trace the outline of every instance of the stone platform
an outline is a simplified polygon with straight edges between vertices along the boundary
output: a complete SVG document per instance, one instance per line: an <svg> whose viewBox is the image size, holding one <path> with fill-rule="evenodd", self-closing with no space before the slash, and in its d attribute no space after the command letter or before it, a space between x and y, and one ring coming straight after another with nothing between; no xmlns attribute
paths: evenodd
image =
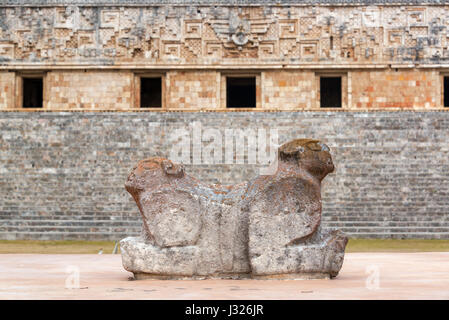
<svg viewBox="0 0 449 320"><path fill-rule="evenodd" d="M332 280L177 280L154 280L130 281L131 274L123 269L120 255L50 255L18 254L0 255L0 299L296 299L449 299L449 251L436 253L347 253L343 266L338 277ZM80 275L80 289L66 289L67 278L73 275L77 267ZM376 274L379 280L377 287Z"/></svg>

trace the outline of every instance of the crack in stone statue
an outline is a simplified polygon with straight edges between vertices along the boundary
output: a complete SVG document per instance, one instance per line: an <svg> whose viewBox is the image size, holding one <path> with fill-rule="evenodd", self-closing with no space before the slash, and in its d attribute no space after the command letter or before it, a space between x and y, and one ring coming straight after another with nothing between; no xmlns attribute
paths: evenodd
<svg viewBox="0 0 449 320"><path fill-rule="evenodd" d="M338 230L323 231L320 227L321 213L321 180L334 169L329 147L317 140L297 139L282 145L278 151L278 166L274 175L258 176L247 182L230 186L208 185L186 174L183 166L162 158L151 158L141 161L133 169L125 185L126 189L134 198L142 216L143 224L141 237L126 237L120 242L124 269L134 273L136 279L148 278L163 279L192 278L222 278L303 279L336 277L342 265L348 237Z"/></svg>

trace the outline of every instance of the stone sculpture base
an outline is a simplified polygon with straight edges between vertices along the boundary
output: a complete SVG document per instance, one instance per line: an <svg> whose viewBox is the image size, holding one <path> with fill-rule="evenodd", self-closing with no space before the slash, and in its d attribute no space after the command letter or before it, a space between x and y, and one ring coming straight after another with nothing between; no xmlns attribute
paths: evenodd
<svg viewBox="0 0 449 320"><path fill-rule="evenodd" d="M162 248L146 243L142 237L128 237L120 241L123 267L133 273L136 280L150 279L155 280L192 280L215 279L233 279L292 280L330 279L337 275L342 266L347 238L342 232L336 230L324 231L319 230L315 235L300 245L286 247L275 255L271 253L251 265L251 261L247 261L247 267L242 269L243 272L227 273L219 272L212 264L208 263L208 256L201 253L201 247L195 246Z"/></svg>
<svg viewBox="0 0 449 320"><path fill-rule="evenodd" d="M142 273L133 273L135 280L201 280L212 279L235 280L253 279L258 280L312 280L331 279L330 274L326 273L316 273L286 274L263 276L256 276L249 274L224 274L205 276L201 276L179 277L169 275L165 276L156 274Z"/></svg>
<svg viewBox="0 0 449 320"><path fill-rule="evenodd" d="M208 279L239 280L249 279L260 280L320 280L324 279L327 280L331 279L330 274L326 273L306 273L284 274L264 276L257 276L249 274L224 274L205 276L200 276L180 277L168 275L166 276L156 274L142 273L133 273L135 280L204 280Z"/></svg>
<svg viewBox="0 0 449 320"><path fill-rule="evenodd" d="M347 238L342 232L335 230L321 230L321 182L334 168L328 146L316 140L298 138L279 147L277 162L271 175L261 175L243 183L227 186L206 184L185 173L183 166L162 158L150 158L139 162L128 177L125 187L135 200L143 218L142 237L128 237L121 241L122 262L125 269L134 273L136 279L201 279L210 278L233 279L319 279L335 277L342 266Z"/></svg>

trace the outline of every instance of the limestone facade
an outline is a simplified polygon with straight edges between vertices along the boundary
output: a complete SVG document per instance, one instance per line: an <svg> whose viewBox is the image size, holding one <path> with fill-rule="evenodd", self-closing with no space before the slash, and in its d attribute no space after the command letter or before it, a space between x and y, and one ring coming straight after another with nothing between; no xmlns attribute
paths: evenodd
<svg viewBox="0 0 449 320"><path fill-rule="evenodd" d="M62 5L55 1L0 1L0 109L21 109L21 78L32 76L42 77L44 83L43 108L51 110L134 110L140 107L140 77L145 76L160 76L163 82L162 109L169 110L226 110L226 76L233 75L256 77L257 109L266 110L320 109L320 76L341 76L342 109L444 109L444 76L449 74L449 5L428 1L421 4L356 1L344 5L331 1L316 1L309 3L294 1L232 1L227 4L223 1L72 1Z"/></svg>

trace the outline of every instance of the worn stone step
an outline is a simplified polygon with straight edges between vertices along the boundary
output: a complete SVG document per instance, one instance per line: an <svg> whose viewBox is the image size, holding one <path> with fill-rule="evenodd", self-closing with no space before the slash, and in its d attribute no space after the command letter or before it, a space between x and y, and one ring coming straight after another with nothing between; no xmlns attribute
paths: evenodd
<svg viewBox="0 0 449 320"><path fill-rule="evenodd" d="M415 233L419 232L426 233L442 233L447 232L449 237L449 227L435 227L431 228L425 227L356 227L358 228L350 227L342 227L340 228L343 232L352 233L364 233L387 232L392 232Z"/></svg>
<svg viewBox="0 0 449 320"><path fill-rule="evenodd" d="M40 216L34 215L3 215L5 216L0 215L0 220L9 220L13 219L30 220L84 220L100 221L115 220L127 220L134 221L141 220L140 216L118 216L120 215L114 216L109 215L87 216L80 215L78 216L50 216L44 215Z"/></svg>
<svg viewBox="0 0 449 320"><path fill-rule="evenodd" d="M84 227L76 226L35 226L31 227L9 226L1 226L0 229L1 232L53 232L57 232L78 233L87 233L96 232L100 233L107 232L125 233L130 232L138 232L142 229L139 227L107 227L101 226L103 227L94 226L96 227L88 226Z"/></svg>
<svg viewBox="0 0 449 320"><path fill-rule="evenodd" d="M18 232L14 233L2 232L0 230L0 239L11 240L85 240L87 239L92 240L117 241L130 236L136 236L140 233L98 233L94 232L90 233L82 232L73 232L69 233L63 232ZM376 232L371 233L346 233L350 238L359 239L428 239L449 239L449 233L433 233L411 232L407 233L399 232L394 233L392 232Z"/></svg>
<svg viewBox="0 0 449 320"><path fill-rule="evenodd" d="M103 241L116 241L120 240L129 236L136 236L140 234L137 232L134 233L130 232L123 233L107 232L42 232L29 231L27 232L8 232L0 231L0 239L5 240L85 240L96 241L94 240Z"/></svg>
<svg viewBox="0 0 449 320"><path fill-rule="evenodd" d="M421 217L407 216L394 217L386 216L378 216L374 215L368 216L353 216L349 217L343 216L328 216L322 215L322 221L430 221L434 220L443 221L449 221L449 214L445 215L445 216L441 215L437 216L419 216Z"/></svg>
<svg viewBox="0 0 449 320"><path fill-rule="evenodd" d="M322 224L328 226L342 227L357 226L363 226L370 227L374 226L383 227L405 226L416 227L434 227L445 226L449 227L449 221L435 221L429 222L421 221L415 222L417 221L399 221L395 222L387 221L350 221L336 222L322 221Z"/></svg>
<svg viewBox="0 0 449 320"><path fill-rule="evenodd" d="M27 220L15 219L13 220L8 220L1 223L5 226L19 226L23 227L27 226L31 227L36 226L125 226L136 227L141 226L142 223L140 221L116 220L58 220Z"/></svg>
<svg viewBox="0 0 449 320"><path fill-rule="evenodd" d="M138 213L134 214L118 214L116 215L100 213L96 213L91 215L87 215L84 213L79 213L71 215L52 215L31 214L3 213L0 212L0 220L17 219L22 219L26 220L39 219L45 220L50 218L53 220L112 220L116 219L127 220L140 220L140 216ZM323 221L378 221L400 221L404 220L409 221L427 221L434 219L449 221L449 214L441 214L435 215L429 214L417 216L405 215L395 216L370 214L372 215L328 215L324 213L322 217Z"/></svg>
<svg viewBox="0 0 449 320"><path fill-rule="evenodd" d="M118 226L138 227L142 225L140 221L104 220L58 220L27 220L15 219L2 222L3 226L31 227L38 226L82 226L95 227ZM400 227L426 227L430 228L437 227L449 227L449 221L418 222L408 221L390 222L392 221L361 221L327 222L323 220L323 225L330 227L377 227L381 228Z"/></svg>
<svg viewBox="0 0 449 320"><path fill-rule="evenodd" d="M409 232L403 233L405 232L382 232L380 233L346 233L348 237L356 239L441 239L441 240L445 239L449 239L449 233L435 233Z"/></svg>

